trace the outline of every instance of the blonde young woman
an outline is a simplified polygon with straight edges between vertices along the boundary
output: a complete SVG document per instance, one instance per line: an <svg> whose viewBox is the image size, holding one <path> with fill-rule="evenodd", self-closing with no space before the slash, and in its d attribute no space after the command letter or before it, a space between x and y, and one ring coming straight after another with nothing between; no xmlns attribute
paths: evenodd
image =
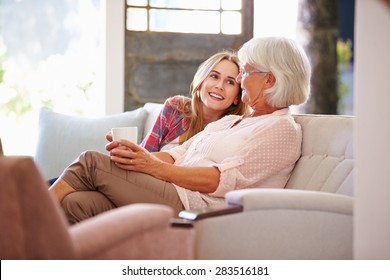
<svg viewBox="0 0 390 280"><path fill-rule="evenodd" d="M85 152L67 168L50 190L62 204L64 210L70 222L77 222L114 208L133 203L157 203L169 205L177 213L182 210L220 205L225 203L224 195L229 191L248 188L283 188L288 180L295 164L301 153L302 130L292 116L288 106L305 103L309 95L311 71L309 61L303 49L293 40L280 37L255 38L244 44L237 54L242 65L236 80L242 87L242 101L252 108L251 113L243 116L228 115L207 125L203 130L180 145L166 151L149 153L146 149L126 140L112 141L106 147L111 156L93 152ZM89 193L95 203L85 207L77 202L81 193Z"/></svg>

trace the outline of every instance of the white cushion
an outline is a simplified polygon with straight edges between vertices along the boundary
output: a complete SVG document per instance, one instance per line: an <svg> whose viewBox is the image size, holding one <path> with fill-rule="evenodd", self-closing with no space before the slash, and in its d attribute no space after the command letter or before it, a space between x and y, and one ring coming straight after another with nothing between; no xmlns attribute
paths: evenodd
<svg viewBox="0 0 390 280"><path fill-rule="evenodd" d="M35 157L35 161L45 179L57 178L67 166L78 157L79 154L86 150L95 150L101 152L106 153L105 146L108 142L105 138L106 133L113 127L132 126L137 126L139 130L138 143L141 141L145 123L148 113L143 107L135 110L113 115L102 117L91 118L61 114L53 111L47 108L40 109L39 124L39 129L38 142Z"/></svg>
<svg viewBox="0 0 390 280"><path fill-rule="evenodd" d="M354 166L353 143L353 135L354 117L350 116L332 115L317 115L304 114L294 116L295 120L301 125L303 135L302 154L295 167L286 188L331 192L353 196L353 174Z"/></svg>

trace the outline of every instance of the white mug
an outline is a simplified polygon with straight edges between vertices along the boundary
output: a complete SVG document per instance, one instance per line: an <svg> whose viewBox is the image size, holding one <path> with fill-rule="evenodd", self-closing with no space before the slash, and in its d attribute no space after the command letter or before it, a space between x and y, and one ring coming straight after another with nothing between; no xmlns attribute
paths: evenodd
<svg viewBox="0 0 390 280"><path fill-rule="evenodd" d="M138 138L138 127L117 127L111 129L111 134L113 138L114 142L116 140L123 139L128 140L132 142L137 144Z"/></svg>

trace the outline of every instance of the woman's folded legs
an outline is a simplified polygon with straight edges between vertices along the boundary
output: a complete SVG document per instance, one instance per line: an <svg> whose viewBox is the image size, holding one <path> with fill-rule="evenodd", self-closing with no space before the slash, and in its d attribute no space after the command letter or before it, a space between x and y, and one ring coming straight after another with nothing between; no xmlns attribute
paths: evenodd
<svg viewBox="0 0 390 280"><path fill-rule="evenodd" d="M135 203L149 203L162 204L171 206L177 215L184 207L174 185L168 182L157 179L152 176L139 172L128 171L117 167L108 156L97 152L88 151L81 154L79 158L66 169L59 179L50 189L56 195L60 202L70 223L74 223L96 215L114 208Z"/></svg>

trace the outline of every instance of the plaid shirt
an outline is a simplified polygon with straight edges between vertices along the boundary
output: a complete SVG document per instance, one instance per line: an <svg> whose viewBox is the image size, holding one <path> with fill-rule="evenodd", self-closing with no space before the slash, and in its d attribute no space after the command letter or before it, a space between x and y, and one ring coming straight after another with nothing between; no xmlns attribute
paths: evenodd
<svg viewBox="0 0 390 280"><path fill-rule="evenodd" d="M183 96L175 96L165 101L164 106L159 115L152 129L146 136L142 141L141 146L151 152L155 152L159 151L165 145L173 141L186 131L189 127L190 121L190 113L185 114L183 106Z"/></svg>

